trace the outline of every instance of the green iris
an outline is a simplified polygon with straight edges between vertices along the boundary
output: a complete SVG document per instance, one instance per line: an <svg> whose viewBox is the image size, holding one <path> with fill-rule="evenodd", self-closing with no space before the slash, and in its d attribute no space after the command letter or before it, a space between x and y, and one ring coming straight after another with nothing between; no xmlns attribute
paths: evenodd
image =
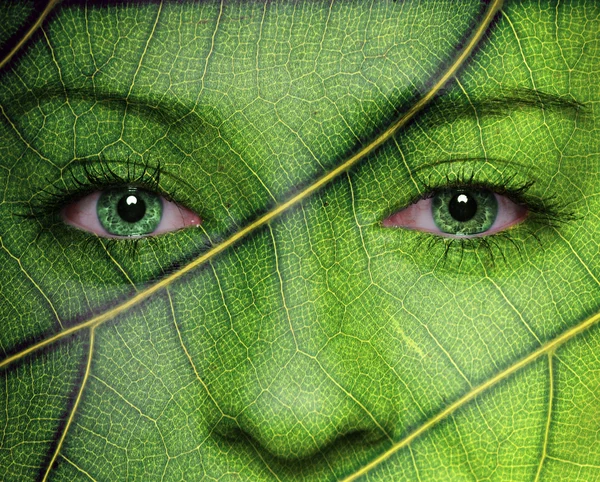
<svg viewBox="0 0 600 482"><path fill-rule="evenodd" d="M140 189L129 187L105 190L99 197L96 209L98 218L101 224L108 233L118 236L139 236L152 233L158 226L162 217L163 207L161 197L157 195Z"/></svg>
<svg viewBox="0 0 600 482"><path fill-rule="evenodd" d="M448 189L436 193L432 199L432 213L435 224L442 232L459 236L473 235L487 231L493 224L498 214L498 203L493 192L486 190L476 190Z"/></svg>

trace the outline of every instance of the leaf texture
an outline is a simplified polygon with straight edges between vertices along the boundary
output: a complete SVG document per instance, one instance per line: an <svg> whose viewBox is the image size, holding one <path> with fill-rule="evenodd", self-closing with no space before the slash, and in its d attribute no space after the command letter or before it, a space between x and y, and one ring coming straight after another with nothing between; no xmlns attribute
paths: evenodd
<svg viewBox="0 0 600 482"><path fill-rule="evenodd" d="M600 480L598 342L598 129L600 8L593 2L508 2L499 10L501 2L167 2L67 3L32 10L17 2L6 7L0 41L7 45L0 89L0 281L1 357L0 479L11 480ZM119 174L160 164L160 188L203 217L201 228L179 231L131 244L98 238L63 225L58 212L40 211L56 190L72 189L94 164ZM460 244L415 231L383 228L380 221L434 187L468 177L497 186L528 184L527 200L540 209L507 233Z"/></svg>

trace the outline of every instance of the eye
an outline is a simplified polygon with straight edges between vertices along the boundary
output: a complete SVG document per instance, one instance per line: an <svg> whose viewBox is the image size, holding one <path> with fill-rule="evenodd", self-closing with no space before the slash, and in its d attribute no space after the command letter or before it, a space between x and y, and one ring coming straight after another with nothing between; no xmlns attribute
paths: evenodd
<svg viewBox="0 0 600 482"><path fill-rule="evenodd" d="M385 227L401 227L423 231L447 237L474 237L490 235L506 229L523 221L528 213L527 208L512 201L508 197L498 194L486 189L473 189L454 188L435 191L431 196L418 201L385 219L382 224Z"/></svg>
<svg viewBox="0 0 600 482"><path fill-rule="evenodd" d="M192 226L198 226L201 222L200 217L192 211L166 199L158 194L135 187L112 188L92 193L79 200L68 205L62 210L62 216L65 223L105 238L122 238L141 237L160 234Z"/></svg>

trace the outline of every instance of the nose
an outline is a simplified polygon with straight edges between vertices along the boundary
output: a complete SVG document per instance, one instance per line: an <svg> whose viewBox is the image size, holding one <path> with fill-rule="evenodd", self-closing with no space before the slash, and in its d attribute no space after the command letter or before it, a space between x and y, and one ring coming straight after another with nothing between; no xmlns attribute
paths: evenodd
<svg viewBox="0 0 600 482"><path fill-rule="evenodd" d="M393 414L387 421L378 420L375 414L329 373L321 361L311 355L297 351L284 368L265 367L266 375L270 375L270 383L257 392L254 400L245 407L234 417L222 419L217 431L223 436L233 439L239 439L241 434L252 441L258 449L285 460L306 458L348 439L370 444L386 439L391 439Z"/></svg>

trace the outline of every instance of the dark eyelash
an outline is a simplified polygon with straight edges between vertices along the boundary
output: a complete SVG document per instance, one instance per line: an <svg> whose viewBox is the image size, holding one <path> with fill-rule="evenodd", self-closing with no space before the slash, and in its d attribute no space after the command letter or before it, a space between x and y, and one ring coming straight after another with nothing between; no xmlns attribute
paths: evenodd
<svg viewBox="0 0 600 482"><path fill-rule="evenodd" d="M98 160L76 162L58 182L48 180L49 187L39 188L30 201L25 202L28 211L19 214L24 217L42 220L42 218L51 216L59 211L66 205L76 201L95 191L109 187L124 186L134 186L171 197L160 188L160 182L161 168L159 163L153 166L148 162L140 165L129 160L116 162L100 159ZM126 172L123 176L119 174L110 166L117 163L124 163Z"/></svg>
<svg viewBox="0 0 600 482"><path fill-rule="evenodd" d="M14 214L23 218L37 221L44 231L63 223L60 217L60 213L65 206L77 201L94 192L103 189L121 186L135 186L159 194L169 200L174 199L175 193L166 191L160 186L161 168L160 162L154 163L147 161L143 163L134 162L130 159L123 161L112 161L101 159L75 161L59 181L48 181L49 186L37 189L31 199L21 203L22 209ZM135 255L142 241L146 243L154 241L154 237L127 239L111 239L105 244L105 248L124 248L131 257ZM112 165L124 164L124 175L117 173ZM88 236L87 243L96 241L96 236Z"/></svg>
<svg viewBox="0 0 600 482"><path fill-rule="evenodd" d="M519 182L514 175L496 180L485 180L477 179L475 173L467 174L462 169L454 178L447 174L445 182L441 183L432 183L431 178L428 180L415 176L422 194L416 196L408 206L424 199L432 198L439 190L463 188L488 190L507 197L514 203L527 208L528 216L524 224L527 231L536 241L541 248L543 242L537 234L535 227L557 228L564 224L579 219L567 206L560 206L557 201L528 194L535 181ZM499 255L503 262L507 263L506 248L511 247L515 249L518 255L522 256L521 247L508 229L488 236L474 237L461 239L434 235L427 233L419 233L421 238L419 244L426 242L429 250L440 244L444 249L439 262L445 265L452 250L458 248L460 256L459 261L459 267L463 260L465 251L484 252L490 264L495 267L495 261Z"/></svg>

